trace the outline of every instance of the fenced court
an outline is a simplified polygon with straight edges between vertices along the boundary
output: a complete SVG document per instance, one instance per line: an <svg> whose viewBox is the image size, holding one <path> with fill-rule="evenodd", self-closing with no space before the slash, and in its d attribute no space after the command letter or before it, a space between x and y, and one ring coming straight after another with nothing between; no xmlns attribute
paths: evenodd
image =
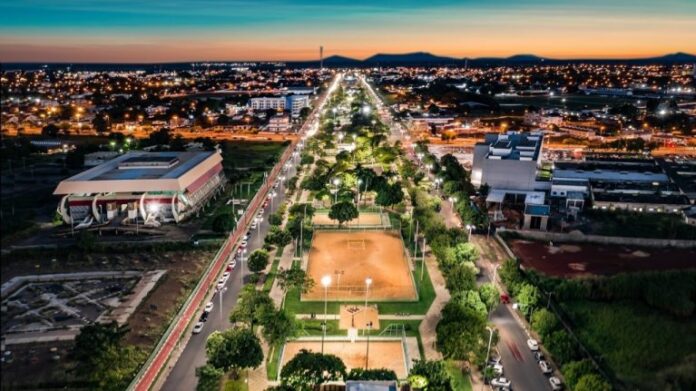
<svg viewBox="0 0 696 391"><path fill-rule="evenodd" d="M388 339L374 336L370 338L368 368L372 369L385 368L393 370L399 379L405 379L408 375L406 355L404 345L400 339ZM365 368L367 345L366 339L361 338L356 341L328 339L324 343L324 353L334 355L340 358L349 370L353 368ZM281 368L297 354L302 348L314 352L321 352L321 340L306 340L302 339L287 342L282 353L281 362Z"/></svg>
<svg viewBox="0 0 696 391"><path fill-rule="evenodd" d="M341 228L345 229L360 228L377 228L386 229L390 228L389 216L385 213L381 213L378 211L373 212L361 212L357 218L342 224ZM318 212L313 216L312 221L315 228L326 229L338 228L338 221L329 218L328 213Z"/></svg>
<svg viewBox="0 0 696 391"><path fill-rule="evenodd" d="M372 282L367 293L369 301L417 301L418 297L414 281L401 237L398 231L372 230L348 231L314 231L306 272L316 283L312 290L300 297L304 301L320 301L324 299L324 287L319 283L323 276L330 275L332 280L327 290L327 299L331 301L364 301L366 294L366 278L371 278Z"/></svg>

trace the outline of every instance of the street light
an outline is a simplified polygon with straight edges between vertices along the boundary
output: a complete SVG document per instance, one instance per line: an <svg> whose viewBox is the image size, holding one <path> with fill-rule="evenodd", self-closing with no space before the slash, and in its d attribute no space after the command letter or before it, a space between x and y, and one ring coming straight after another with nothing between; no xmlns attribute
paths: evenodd
<svg viewBox="0 0 696 391"><path fill-rule="evenodd" d="M489 339L488 343L486 359L484 365L487 365L489 358L491 343L494 330L491 328L487 326L486 328L489 332ZM481 390L483 390L487 375L485 369L484 372L484 380L482 384Z"/></svg>
<svg viewBox="0 0 696 391"><path fill-rule="evenodd" d="M325 293L324 298L324 317L322 323L322 327L323 335L322 333L321 352L323 355L324 351L324 340L326 336L326 332L327 310L327 302L328 288L331 283L331 275L326 275L321 278L321 283L324 288Z"/></svg>
<svg viewBox="0 0 696 391"><path fill-rule="evenodd" d="M451 206L454 210L454 204L458 201L457 197L450 197L449 200L451 202Z"/></svg>
<svg viewBox="0 0 696 391"><path fill-rule="evenodd" d="M471 234L472 230L474 227L473 225L468 224L467 223L466 228L468 231L468 236L467 240L470 241Z"/></svg>
<svg viewBox="0 0 696 391"><path fill-rule="evenodd" d="M373 323L370 321L366 324L368 332L367 333L367 337L366 356L365 367L366 371L368 369L369 351L370 333Z"/></svg>

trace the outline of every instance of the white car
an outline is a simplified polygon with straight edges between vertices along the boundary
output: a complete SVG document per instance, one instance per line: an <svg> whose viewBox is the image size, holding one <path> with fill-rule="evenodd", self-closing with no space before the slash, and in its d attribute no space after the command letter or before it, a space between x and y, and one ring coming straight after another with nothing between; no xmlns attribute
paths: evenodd
<svg viewBox="0 0 696 391"><path fill-rule="evenodd" d="M193 334L197 334L201 332L204 325L204 323L202 322L197 322L193 328L192 332Z"/></svg>
<svg viewBox="0 0 696 391"><path fill-rule="evenodd" d="M560 390L563 388L561 380L556 377L550 377L549 380L552 390Z"/></svg>
<svg viewBox="0 0 696 391"><path fill-rule="evenodd" d="M247 239L245 239L241 241L240 246L240 247L244 248L246 247L248 243Z"/></svg>
<svg viewBox="0 0 696 391"><path fill-rule="evenodd" d="M227 272L227 271L222 274L222 277L226 282L230 276L230 272Z"/></svg>
<svg viewBox="0 0 696 391"><path fill-rule="evenodd" d="M543 360L538 362L539 366L544 374L548 374L552 372L552 370L550 366L546 361Z"/></svg>
<svg viewBox="0 0 696 391"><path fill-rule="evenodd" d="M527 342L527 344L530 350L533 351L537 351L539 350L538 341L537 341L534 339L528 339Z"/></svg>
<svg viewBox="0 0 696 391"><path fill-rule="evenodd" d="M491 382L491 386L496 387L502 387L509 388L511 385L511 381L504 377L500 377L493 379Z"/></svg>
<svg viewBox="0 0 696 391"><path fill-rule="evenodd" d="M236 266L236 259L234 259L229 263L229 267L230 266L233 268L237 267Z"/></svg>
<svg viewBox="0 0 696 391"><path fill-rule="evenodd" d="M204 309L204 312L210 313L212 310L214 306L213 302L211 301L207 303Z"/></svg>
<svg viewBox="0 0 696 391"><path fill-rule="evenodd" d="M256 221L253 221L250 227L252 230L257 228L257 224Z"/></svg>
<svg viewBox="0 0 696 391"><path fill-rule="evenodd" d="M503 366L500 364L495 364L491 365L491 367L493 370L494 374L498 376L502 376L503 374Z"/></svg>
<svg viewBox="0 0 696 391"><path fill-rule="evenodd" d="M216 288L218 291L222 289L223 288L225 283L223 282L225 281L219 281L216 286Z"/></svg>

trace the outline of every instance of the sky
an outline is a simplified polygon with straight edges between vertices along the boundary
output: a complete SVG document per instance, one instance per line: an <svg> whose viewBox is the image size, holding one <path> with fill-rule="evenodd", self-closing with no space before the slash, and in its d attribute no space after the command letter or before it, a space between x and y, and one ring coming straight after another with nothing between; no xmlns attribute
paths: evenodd
<svg viewBox="0 0 696 391"><path fill-rule="evenodd" d="M337 54L360 59L379 53L398 53L425 51L438 55L458 57L481 57L532 54L553 58L630 58L656 56L680 51L696 54L696 0L482 0L476 1L408 0L127 0L0 0L0 62L167 62L252 60L318 60L318 47L323 44L325 56Z"/></svg>

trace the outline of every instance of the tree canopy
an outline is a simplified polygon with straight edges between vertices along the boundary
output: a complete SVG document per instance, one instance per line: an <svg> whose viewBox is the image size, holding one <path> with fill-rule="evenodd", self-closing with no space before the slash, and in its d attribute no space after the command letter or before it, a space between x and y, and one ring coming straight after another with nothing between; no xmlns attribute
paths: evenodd
<svg viewBox="0 0 696 391"><path fill-rule="evenodd" d="M338 202L331 206L328 217L338 221L341 226L345 221L350 221L357 218L359 214L358 210L355 205L351 202Z"/></svg>
<svg viewBox="0 0 696 391"><path fill-rule="evenodd" d="M346 368L341 359L333 355L328 354L314 353L303 349L282 368L280 376L282 383L289 386L298 391L309 391L313 390L315 386L331 381L335 381L343 379L346 375Z"/></svg>
<svg viewBox="0 0 696 391"><path fill-rule="evenodd" d="M258 339L251 329L245 328L232 328L222 332L216 331L211 334L206 342L206 352L209 364L216 368L224 371L245 369L246 368L257 368L263 361L263 352L260 343Z"/></svg>

